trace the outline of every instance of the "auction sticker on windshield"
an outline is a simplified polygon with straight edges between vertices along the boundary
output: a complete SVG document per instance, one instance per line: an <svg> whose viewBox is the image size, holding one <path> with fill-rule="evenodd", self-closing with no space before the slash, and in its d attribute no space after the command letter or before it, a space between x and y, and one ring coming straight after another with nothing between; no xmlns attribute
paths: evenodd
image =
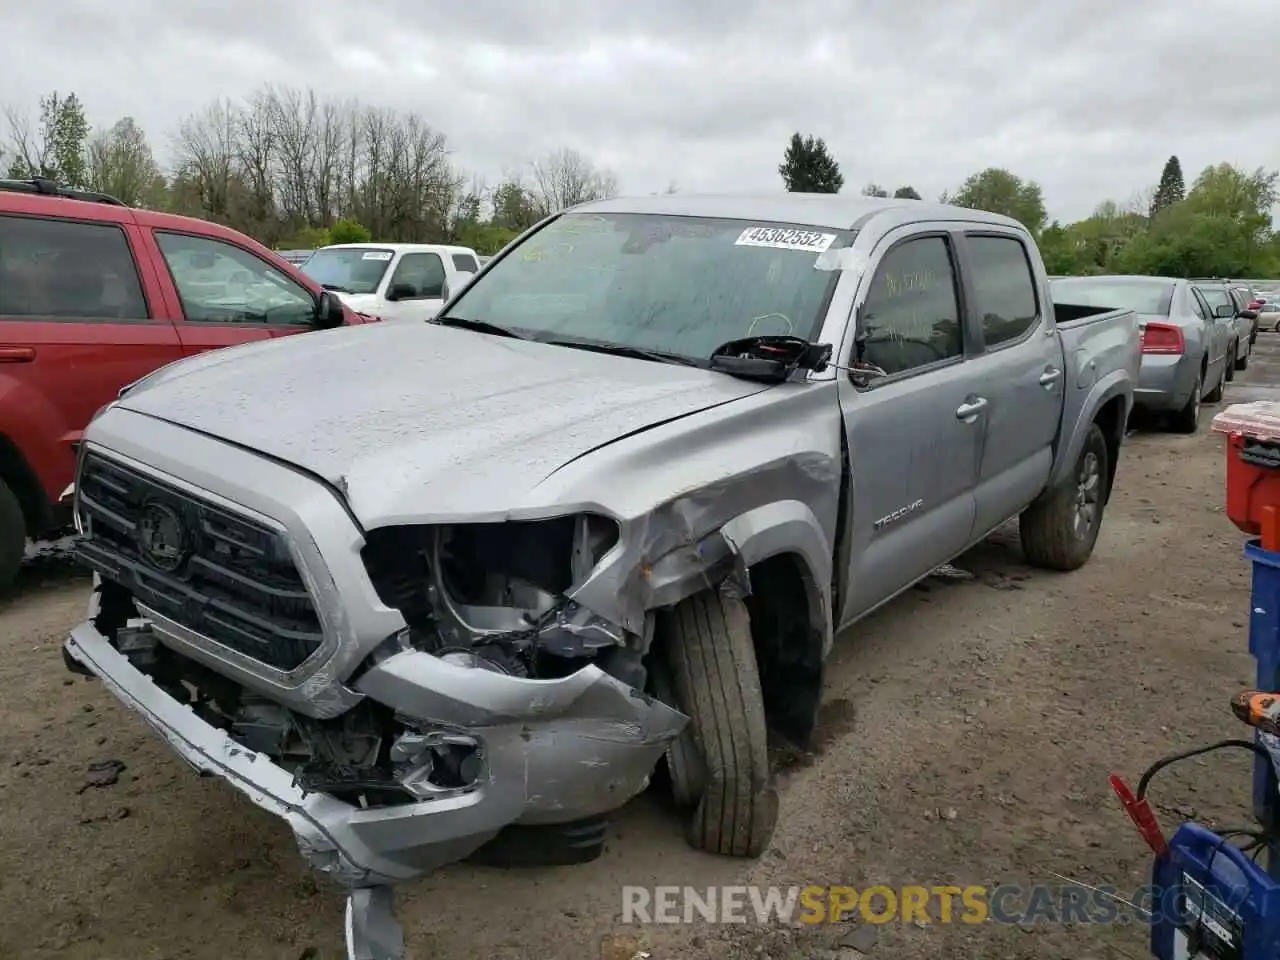
<svg viewBox="0 0 1280 960"><path fill-rule="evenodd" d="M391 259L393 255L390 251L369 251L364 253L362 259L366 260L381 261L387 261Z"/></svg>
<svg viewBox="0 0 1280 960"><path fill-rule="evenodd" d="M837 235L787 228L765 227L753 227L745 229L735 242L735 245L794 250L815 253L823 253L834 243Z"/></svg>

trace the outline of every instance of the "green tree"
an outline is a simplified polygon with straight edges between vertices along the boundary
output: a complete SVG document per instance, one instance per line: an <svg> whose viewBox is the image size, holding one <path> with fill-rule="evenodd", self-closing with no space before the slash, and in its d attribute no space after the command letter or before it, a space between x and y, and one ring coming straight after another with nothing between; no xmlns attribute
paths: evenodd
<svg viewBox="0 0 1280 960"><path fill-rule="evenodd" d="M494 191L492 197L493 213L492 222L503 229L518 232L534 225L540 218L535 199L527 188L512 178L499 185Z"/></svg>
<svg viewBox="0 0 1280 960"><path fill-rule="evenodd" d="M889 192L877 184L870 183L862 188L862 195L867 197L880 198L885 198L889 197Z"/></svg>
<svg viewBox="0 0 1280 960"><path fill-rule="evenodd" d="M39 119L36 131L31 130L28 118L15 113L9 115L14 156L7 173L9 177L22 178L36 176L46 177L66 186L82 188L88 186L87 144L90 128L80 101L74 92L63 97L55 91L39 100Z"/></svg>
<svg viewBox="0 0 1280 960"><path fill-rule="evenodd" d="M797 132L792 137L784 153L784 158L778 169L788 192L829 193L838 193L845 183L837 162L830 154L824 140L810 135L803 137Z"/></svg>
<svg viewBox="0 0 1280 960"><path fill-rule="evenodd" d="M945 201L960 206L1005 215L1017 220L1035 234L1043 227L1047 218L1041 187L1033 181L1025 181L1008 171L1000 168L989 168L969 177L953 195L943 197Z"/></svg>
<svg viewBox="0 0 1280 960"><path fill-rule="evenodd" d="M93 189L112 195L132 206L156 207L163 204L166 184L143 132L131 117L124 117L107 131L98 133L89 140L87 148L87 185Z"/></svg>
<svg viewBox="0 0 1280 960"><path fill-rule="evenodd" d="M1154 217L1164 210L1184 199L1185 195L1185 187L1182 169L1179 158L1174 154L1166 162L1150 206L1150 216Z"/></svg>
<svg viewBox="0 0 1280 960"><path fill-rule="evenodd" d="M893 194L894 198L901 199L905 199L922 200L921 196L911 185L905 185L897 188Z"/></svg>
<svg viewBox="0 0 1280 960"><path fill-rule="evenodd" d="M350 218L344 218L333 223L328 230L329 242L333 244L360 243L368 242L372 240L371 232L359 222Z"/></svg>

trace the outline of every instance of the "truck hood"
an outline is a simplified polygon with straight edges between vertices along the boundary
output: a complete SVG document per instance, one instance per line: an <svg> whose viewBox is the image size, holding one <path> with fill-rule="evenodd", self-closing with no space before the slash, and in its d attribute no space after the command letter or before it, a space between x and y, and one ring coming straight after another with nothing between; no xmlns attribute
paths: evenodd
<svg viewBox="0 0 1280 960"><path fill-rule="evenodd" d="M324 478L344 494L354 515L368 526L435 519L491 519L517 511L537 485L566 462L614 440L664 422L763 391L767 386L699 369L635 360L419 323L378 324L306 334L207 353L162 369L127 392L117 406L199 431L290 463Z"/></svg>

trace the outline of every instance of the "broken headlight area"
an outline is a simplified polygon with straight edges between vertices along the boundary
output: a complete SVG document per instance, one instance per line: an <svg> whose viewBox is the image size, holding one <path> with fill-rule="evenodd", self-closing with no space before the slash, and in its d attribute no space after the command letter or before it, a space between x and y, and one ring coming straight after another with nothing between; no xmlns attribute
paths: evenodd
<svg viewBox="0 0 1280 960"><path fill-rule="evenodd" d="M619 541L616 522L596 515L582 514L545 520L445 526L390 527L369 532L362 556L380 600L401 612L408 626L407 642L413 648L464 666L476 666L524 678L549 679L568 676L591 662L630 686L643 686L640 640L577 602L571 596Z"/></svg>
<svg viewBox="0 0 1280 960"><path fill-rule="evenodd" d="M303 716L267 698L258 695L161 643L149 622L139 617L128 591L109 581L103 581L95 626L103 635L114 637L114 646L168 695L248 749L267 756L293 774L295 783L306 793L324 793L361 808L389 806L466 793L482 780L485 762L482 742L464 731L422 726L367 698L337 718L319 719Z"/></svg>

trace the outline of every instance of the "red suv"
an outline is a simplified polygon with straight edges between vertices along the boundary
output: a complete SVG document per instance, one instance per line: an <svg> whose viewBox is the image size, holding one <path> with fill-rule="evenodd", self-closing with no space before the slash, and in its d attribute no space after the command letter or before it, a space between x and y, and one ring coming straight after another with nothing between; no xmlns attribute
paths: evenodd
<svg viewBox="0 0 1280 960"><path fill-rule="evenodd" d="M132 208L108 196L60 188L49 180L0 180L0 589L10 583L22 559L26 541L66 529L61 494L72 482L79 438L95 411L115 398L122 387L168 363L209 349L371 320L352 311L289 263L248 237L214 223Z"/></svg>

